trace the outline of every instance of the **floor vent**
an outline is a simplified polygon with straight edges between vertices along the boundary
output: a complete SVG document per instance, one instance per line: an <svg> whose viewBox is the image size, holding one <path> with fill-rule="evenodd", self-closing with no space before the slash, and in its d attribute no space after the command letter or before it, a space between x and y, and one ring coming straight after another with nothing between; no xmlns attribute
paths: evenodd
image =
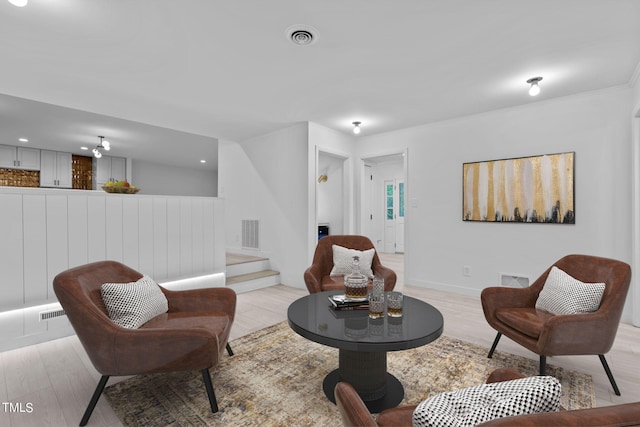
<svg viewBox="0 0 640 427"><path fill-rule="evenodd" d="M507 273L500 273L499 282L500 286L507 287L524 288L529 287L530 282L528 277L521 276L519 275Z"/></svg>
<svg viewBox="0 0 640 427"><path fill-rule="evenodd" d="M242 220L242 247L248 249L259 249L259 220Z"/></svg>
<svg viewBox="0 0 640 427"><path fill-rule="evenodd" d="M39 313L39 320L40 322L67 315L66 314L64 310L65 309L55 309L53 310L43 311Z"/></svg>

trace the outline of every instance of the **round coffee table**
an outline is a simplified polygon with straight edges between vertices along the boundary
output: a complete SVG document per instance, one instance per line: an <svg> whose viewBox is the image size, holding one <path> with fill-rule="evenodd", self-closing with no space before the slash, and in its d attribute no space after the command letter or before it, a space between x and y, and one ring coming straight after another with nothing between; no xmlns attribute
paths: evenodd
<svg viewBox="0 0 640 427"><path fill-rule="evenodd" d="M398 405L404 397L404 389L399 380L387 372L387 352L415 348L432 342L443 333L443 316L434 306L414 298L404 295L403 317L397 318L386 316L380 319L369 319L367 310L357 310L343 311L333 309L328 299L330 295L344 293L337 291L330 291L307 295L293 302L288 309L288 323L295 332L312 341L339 349L339 367L324 378L323 387L326 396L335 404L334 389L336 384L341 381L349 382L357 391L371 412L376 413Z"/></svg>

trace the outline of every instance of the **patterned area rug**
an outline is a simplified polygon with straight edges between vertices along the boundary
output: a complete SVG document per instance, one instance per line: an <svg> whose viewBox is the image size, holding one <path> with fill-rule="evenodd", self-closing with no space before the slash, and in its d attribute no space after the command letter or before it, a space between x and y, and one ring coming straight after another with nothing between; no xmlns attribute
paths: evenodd
<svg viewBox="0 0 640 427"><path fill-rule="evenodd" d="M215 414L211 413L200 372L188 372L137 376L106 388L105 394L124 425L135 426L341 426L341 420L337 408L327 400L322 390L322 382L325 376L338 366L338 350L308 341L292 331L285 321L230 342L235 354L232 358L224 354L221 364L211 373L220 411ZM405 398L402 404L416 404L428 397L440 392L482 384L490 372L499 367L512 367L527 375L537 375L537 361L497 351L492 359L487 358L487 348L442 336L433 343L411 350L388 353L388 370L396 376L405 387ZM561 403L565 408L574 409L596 406L592 376L547 365L547 373L559 379L563 390Z"/></svg>

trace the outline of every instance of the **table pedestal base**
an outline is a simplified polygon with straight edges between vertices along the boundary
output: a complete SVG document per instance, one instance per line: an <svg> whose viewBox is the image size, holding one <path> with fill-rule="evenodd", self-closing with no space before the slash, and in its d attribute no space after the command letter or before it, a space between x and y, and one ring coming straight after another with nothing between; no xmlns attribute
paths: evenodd
<svg viewBox="0 0 640 427"><path fill-rule="evenodd" d="M334 389L336 384L341 381L349 382L361 397L371 413L378 413L385 409L396 407L402 400L404 396L404 389L399 380L386 371L386 352L363 352L340 350L339 359L339 369L333 371L326 376L323 382L323 389L328 399L335 403Z"/></svg>

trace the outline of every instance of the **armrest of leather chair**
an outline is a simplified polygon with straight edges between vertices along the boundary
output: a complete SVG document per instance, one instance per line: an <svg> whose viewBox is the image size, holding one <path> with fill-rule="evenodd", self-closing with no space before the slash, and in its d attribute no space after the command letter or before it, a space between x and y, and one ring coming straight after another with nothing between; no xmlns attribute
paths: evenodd
<svg viewBox="0 0 640 427"><path fill-rule="evenodd" d="M546 350L544 354L552 355L557 354L605 354L610 350L613 344L618 326L616 319L612 319L603 312L597 310L596 312L554 316L548 319L543 326L537 344L538 348Z"/></svg>
<svg viewBox="0 0 640 427"><path fill-rule="evenodd" d="M379 427L412 427L413 413L418 405L409 405L407 406L402 406L385 410L378 417L377 421Z"/></svg>
<svg viewBox="0 0 640 427"><path fill-rule="evenodd" d="M228 315L230 320L233 321L235 314L237 294L231 288L215 287L213 288L207 288L177 291L173 291L162 288L162 290L168 300L169 312L216 311L223 312Z"/></svg>
<svg viewBox="0 0 640 427"><path fill-rule="evenodd" d="M486 381L487 384L518 379L526 377L518 371L510 368L498 368L492 372L489 376Z"/></svg>
<svg viewBox="0 0 640 427"><path fill-rule="evenodd" d="M372 265L372 269L375 275L381 276L384 280L384 289L386 292L391 291L394 289L397 280L397 276L395 272L389 268L386 267L379 263L375 265Z"/></svg>
<svg viewBox="0 0 640 427"><path fill-rule="evenodd" d="M479 425L482 426L554 426L579 426L583 427L598 426L635 426L640 425L640 402L596 408L525 415L495 419Z"/></svg>
<svg viewBox="0 0 640 427"><path fill-rule="evenodd" d="M322 291L321 285L322 281L322 274L320 266L318 264L314 264L308 268L304 273L304 280L310 294L317 293Z"/></svg>
<svg viewBox="0 0 640 427"><path fill-rule="evenodd" d="M493 311L500 308L517 308L534 307L539 293L531 287L523 288L499 287L487 287L481 291L481 300L484 310L488 309Z"/></svg>
<svg viewBox="0 0 640 427"><path fill-rule="evenodd" d="M366 406L351 384L344 382L338 382L335 387L334 392L336 403L341 415L343 421L343 425L347 427L374 427L378 425Z"/></svg>

